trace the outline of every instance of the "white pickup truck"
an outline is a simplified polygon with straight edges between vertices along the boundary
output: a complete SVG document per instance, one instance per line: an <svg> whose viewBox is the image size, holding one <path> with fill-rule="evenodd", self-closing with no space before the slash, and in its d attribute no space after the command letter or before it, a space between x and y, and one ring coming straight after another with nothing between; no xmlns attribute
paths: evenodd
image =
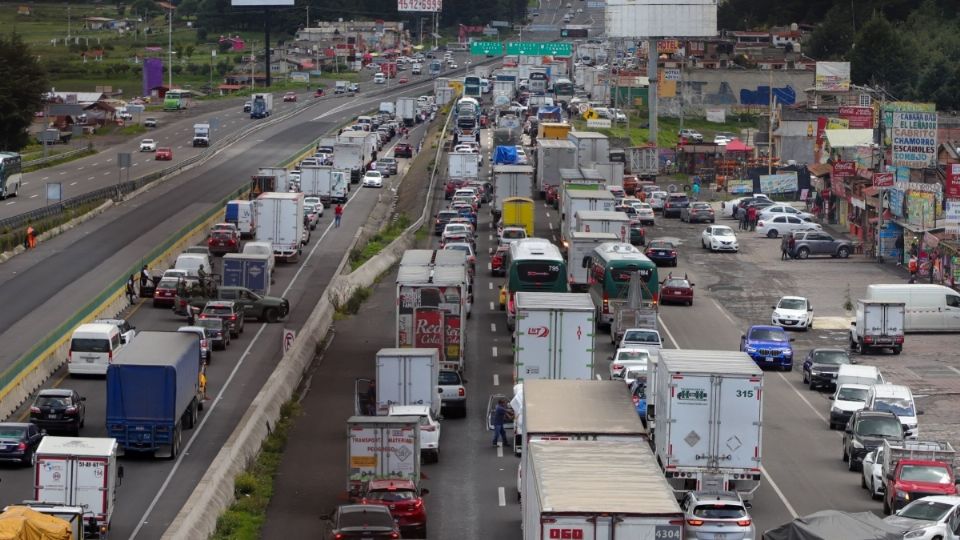
<svg viewBox="0 0 960 540"><path fill-rule="evenodd" d="M450 417L454 417L453 410L457 410L457 416L462 418L466 416L466 394L461 375L456 370L441 370L439 373L438 384L438 388L441 399L441 409L447 413Z"/></svg>

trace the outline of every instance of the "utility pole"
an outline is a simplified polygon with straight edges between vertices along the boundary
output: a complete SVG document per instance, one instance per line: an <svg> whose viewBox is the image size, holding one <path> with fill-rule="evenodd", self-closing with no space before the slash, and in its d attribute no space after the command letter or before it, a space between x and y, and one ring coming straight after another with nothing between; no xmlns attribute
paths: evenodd
<svg viewBox="0 0 960 540"><path fill-rule="evenodd" d="M658 42L657 38L648 38L648 64L647 69L649 82L648 87L648 100L649 126L648 141L655 145L658 145L657 102L658 98L657 84L658 78L658 57L657 46Z"/></svg>
<svg viewBox="0 0 960 540"><path fill-rule="evenodd" d="M310 25L310 7L309 3L306 7L306 29L309 29ZM309 34L307 35L308 39L309 39Z"/></svg>
<svg viewBox="0 0 960 540"><path fill-rule="evenodd" d="M769 77L769 107L768 130L768 175L772 175L773 147L773 132L774 105L775 101L773 87L773 70L771 66Z"/></svg>
<svg viewBox="0 0 960 540"><path fill-rule="evenodd" d="M168 32L168 89L173 89L172 76L173 53L172 44L172 17L173 9L169 9L168 12L169 19Z"/></svg>
<svg viewBox="0 0 960 540"><path fill-rule="evenodd" d="M270 17L271 9L267 6L264 10L264 21L265 43L265 87L270 88L272 80L271 73L271 58L270 35Z"/></svg>
<svg viewBox="0 0 960 540"><path fill-rule="evenodd" d="M68 13L68 26L67 39L69 40L71 37L71 7L68 3L67 9Z"/></svg>

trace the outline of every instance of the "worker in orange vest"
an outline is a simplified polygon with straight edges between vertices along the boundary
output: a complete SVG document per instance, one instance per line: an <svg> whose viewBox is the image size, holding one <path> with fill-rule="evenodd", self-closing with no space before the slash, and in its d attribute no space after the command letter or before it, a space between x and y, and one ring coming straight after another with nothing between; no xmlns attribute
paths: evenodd
<svg viewBox="0 0 960 540"><path fill-rule="evenodd" d="M908 264L908 270L910 274L910 279L909 283L916 283L916 276L919 269L919 262L916 255L911 255Z"/></svg>
<svg viewBox="0 0 960 540"><path fill-rule="evenodd" d="M36 247L36 231L32 226L28 226L26 232L27 248L32 249Z"/></svg>

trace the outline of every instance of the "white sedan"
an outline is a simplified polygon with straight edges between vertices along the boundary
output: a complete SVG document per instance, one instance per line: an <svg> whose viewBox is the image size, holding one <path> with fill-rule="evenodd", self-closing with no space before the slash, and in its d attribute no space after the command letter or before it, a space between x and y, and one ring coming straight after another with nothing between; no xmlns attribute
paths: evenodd
<svg viewBox="0 0 960 540"><path fill-rule="evenodd" d="M647 200L652 208L652 209L657 210L663 210L664 202L669 194L664 191L653 191L648 195Z"/></svg>
<svg viewBox="0 0 960 540"><path fill-rule="evenodd" d="M731 227L722 225L712 225L705 228L701 236L701 243L703 248L712 251L730 251L737 252L739 249L737 237Z"/></svg>
<svg viewBox="0 0 960 540"><path fill-rule="evenodd" d="M610 357L611 361L609 368L609 376L610 380L622 378L627 368L641 366L647 367L650 356L650 352L644 348L634 348L622 348L617 350L615 356Z"/></svg>
<svg viewBox="0 0 960 540"><path fill-rule="evenodd" d="M390 405L388 416L419 416L421 449L421 455L424 459L429 456L433 462L438 462L439 458L440 423L435 417L429 406L425 405Z"/></svg>
<svg viewBox="0 0 960 540"><path fill-rule="evenodd" d="M805 330L812 328L814 320L814 312L811 304L806 298L797 296L783 296L773 308L773 312L771 316L771 324L775 326L780 326L786 328L801 328Z"/></svg>
<svg viewBox="0 0 960 540"><path fill-rule="evenodd" d="M321 217L323 216L324 209L324 205L319 197L304 197L304 207L312 207L317 215Z"/></svg>
<svg viewBox="0 0 960 540"><path fill-rule="evenodd" d="M362 185L364 187L383 188L383 177L381 172L375 170L371 170L366 172L363 178Z"/></svg>
<svg viewBox="0 0 960 540"><path fill-rule="evenodd" d="M759 218L755 229L758 235L774 238L796 231L817 230L823 230L820 224L807 221L791 215L782 215L770 214Z"/></svg>
<svg viewBox="0 0 960 540"><path fill-rule="evenodd" d="M861 487L867 489L873 499L880 499L883 495L885 481L882 475L883 446L875 450L870 452L862 459L862 476Z"/></svg>
<svg viewBox="0 0 960 540"><path fill-rule="evenodd" d="M157 142L152 139L143 139L140 143L139 151L144 152L155 152L157 149Z"/></svg>
<svg viewBox="0 0 960 540"><path fill-rule="evenodd" d="M655 214L651 205L647 203L636 200L625 201L636 210L636 219L644 225L655 225Z"/></svg>
<svg viewBox="0 0 960 540"><path fill-rule="evenodd" d="M805 212L786 204L775 204L762 210L758 218L762 219L768 215L772 216L783 215L792 215L803 220L810 220L814 218L813 214Z"/></svg>
<svg viewBox="0 0 960 540"><path fill-rule="evenodd" d="M936 495L923 497L910 503L893 515L886 517L883 521L898 527L906 526L911 529L902 537L912 540L954 540L958 538L957 516L960 509L960 496L951 496Z"/></svg>

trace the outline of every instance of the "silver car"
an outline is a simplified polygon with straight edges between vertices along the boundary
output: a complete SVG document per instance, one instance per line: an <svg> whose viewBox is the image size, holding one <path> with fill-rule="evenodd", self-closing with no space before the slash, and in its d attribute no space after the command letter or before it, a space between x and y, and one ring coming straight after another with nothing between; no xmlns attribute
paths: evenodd
<svg viewBox="0 0 960 540"><path fill-rule="evenodd" d="M701 492L689 492L680 505L684 512L684 539L689 540L754 540L756 536L755 528L745 504L736 492Z"/></svg>
<svg viewBox="0 0 960 540"><path fill-rule="evenodd" d="M853 246L850 241L835 238L823 231L798 231L793 233L795 243L790 255L800 259L805 259L810 256L825 255L832 257L847 258L853 251Z"/></svg>

